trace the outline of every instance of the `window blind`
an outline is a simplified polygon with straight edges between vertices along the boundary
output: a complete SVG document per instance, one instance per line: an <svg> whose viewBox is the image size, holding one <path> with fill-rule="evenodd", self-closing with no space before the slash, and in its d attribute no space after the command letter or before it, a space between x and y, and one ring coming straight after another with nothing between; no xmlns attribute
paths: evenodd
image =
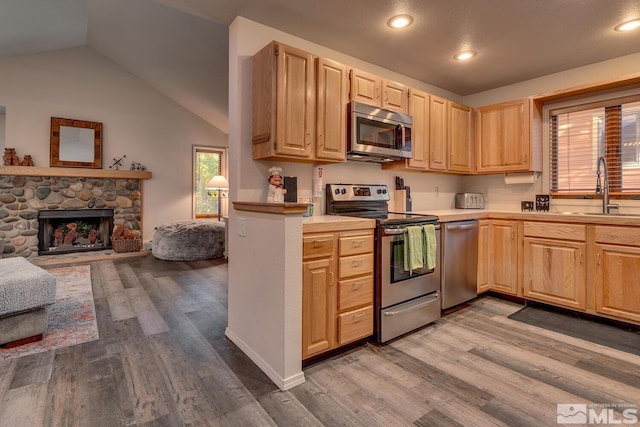
<svg viewBox="0 0 640 427"><path fill-rule="evenodd" d="M640 96L616 99L552 110L549 114L550 168L550 192L555 195L595 195L599 158L604 157L608 168L609 188L611 195L627 193L640 193ZM601 167L601 179L604 180L604 171Z"/></svg>

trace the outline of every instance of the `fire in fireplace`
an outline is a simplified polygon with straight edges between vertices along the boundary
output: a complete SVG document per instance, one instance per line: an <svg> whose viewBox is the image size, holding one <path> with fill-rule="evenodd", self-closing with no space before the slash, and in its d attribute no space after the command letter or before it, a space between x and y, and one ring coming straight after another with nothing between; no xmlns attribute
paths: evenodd
<svg viewBox="0 0 640 427"><path fill-rule="evenodd" d="M113 228L113 209L82 209L78 210L43 210L39 211L38 219L39 255L49 255L85 251L102 250L112 248L110 238Z"/></svg>

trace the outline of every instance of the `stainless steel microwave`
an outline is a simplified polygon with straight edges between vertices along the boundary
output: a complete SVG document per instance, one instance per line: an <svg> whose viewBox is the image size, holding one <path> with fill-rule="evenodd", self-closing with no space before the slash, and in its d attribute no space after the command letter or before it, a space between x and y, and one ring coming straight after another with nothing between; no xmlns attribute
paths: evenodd
<svg viewBox="0 0 640 427"><path fill-rule="evenodd" d="M412 157L412 116L394 111L388 110L354 101L349 104L349 130L347 158L351 160L367 161L381 163L404 159Z"/></svg>

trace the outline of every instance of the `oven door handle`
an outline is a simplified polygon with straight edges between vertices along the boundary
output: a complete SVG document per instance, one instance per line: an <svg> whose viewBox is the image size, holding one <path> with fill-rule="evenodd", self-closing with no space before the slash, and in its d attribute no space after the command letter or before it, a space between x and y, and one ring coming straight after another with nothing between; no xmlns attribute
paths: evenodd
<svg viewBox="0 0 640 427"><path fill-rule="evenodd" d="M428 299L421 303L420 304L403 309L395 311L384 311L384 316L393 316L398 315L424 307L430 304L439 299L439 292Z"/></svg>
<svg viewBox="0 0 640 427"><path fill-rule="evenodd" d="M404 234L408 231L407 230L406 228L383 228L383 230L384 234L389 235L399 235ZM441 227L440 224L436 224L438 225L434 225L435 230L440 230Z"/></svg>

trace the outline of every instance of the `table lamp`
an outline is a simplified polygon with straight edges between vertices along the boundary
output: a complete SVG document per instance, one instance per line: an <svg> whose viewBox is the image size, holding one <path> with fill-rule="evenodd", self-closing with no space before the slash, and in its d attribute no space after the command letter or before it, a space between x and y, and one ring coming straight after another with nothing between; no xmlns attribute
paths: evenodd
<svg viewBox="0 0 640 427"><path fill-rule="evenodd" d="M208 182L205 188L208 190L217 190L218 198L218 219L220 222L221 216L221 191L229 189L229 185L227 180L224 176L220 175L216 175Z"/></svg>

